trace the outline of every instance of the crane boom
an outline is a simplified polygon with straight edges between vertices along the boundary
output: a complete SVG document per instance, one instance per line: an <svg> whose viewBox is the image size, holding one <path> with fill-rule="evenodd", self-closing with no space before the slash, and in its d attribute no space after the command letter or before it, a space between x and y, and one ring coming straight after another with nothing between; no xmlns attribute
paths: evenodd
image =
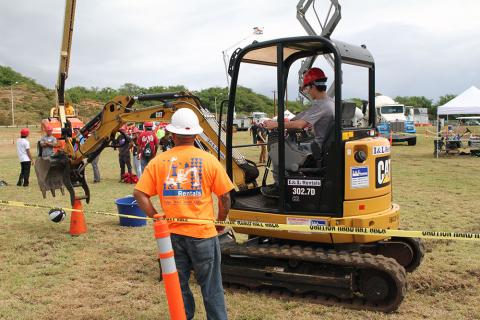
<svg viewBox="0 0 480 320"><path fill-rule="evenodd" d="M308 21L306 17L306 13L312 5L316 17L321 29L320 36L327 37L329 38L333 32L341 18L341 7L338 0L332 0L324 22L321 21L315 8L315 0L300 0L297 5L297 18L306 31L308 35L317 35L316 31ZM317 56L310 56L302 61L302 63L298 73L299 77L299 87L302 87L303 83L303 76L306 71L311 68ZM334 68L334 62L331 55L323 55L331 67ZM333 82L328 91L328 96L334 96L334 85ZM303 95L301 91L299 97L302 103L303 101Z"/></svg>
<svg viewBox="0 0 480 320"><path fill-rule="evenodd" d="M63 35L62 40L60 53L60 57L58 77L56 87L57 95L58 113L60 120L62 129L64 128L66 123L65 102L65 82L68 76L68 72L69 68L73 31L76 2L76 0L66 0Z"/></svg>

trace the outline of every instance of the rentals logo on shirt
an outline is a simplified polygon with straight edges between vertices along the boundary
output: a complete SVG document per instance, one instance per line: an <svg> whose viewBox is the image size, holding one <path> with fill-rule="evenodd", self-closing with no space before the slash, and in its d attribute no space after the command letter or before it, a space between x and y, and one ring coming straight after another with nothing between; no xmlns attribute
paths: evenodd
<svg viewBox="0 0 480 320"><path fill-rule="evenodd" d="M172 197L202 197L202 187L201 183L202 179L202 158L192 158L188 161L184 163L178 161L177 157L173 157L169 160L164 160L170 162L168 173L163 186L163 196Z"/></svg>

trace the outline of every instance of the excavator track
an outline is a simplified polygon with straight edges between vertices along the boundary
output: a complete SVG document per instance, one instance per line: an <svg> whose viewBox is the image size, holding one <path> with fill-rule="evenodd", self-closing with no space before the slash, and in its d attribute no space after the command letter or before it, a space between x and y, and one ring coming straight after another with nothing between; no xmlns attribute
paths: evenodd
<svg viewBox="0 0 480 320"><path fill-rule="evenodd" d="M388 312L395 311L401 303L406 293L406 270L393 259L367 253L348 253L344 251L327 250L310 246L269 244L247 245L240 245L232 243L222 244L222 273L223 281L227 287L239 286L266 292L287 290L291 295L319 303L330 305L340 305L348 308Z"/></svg>

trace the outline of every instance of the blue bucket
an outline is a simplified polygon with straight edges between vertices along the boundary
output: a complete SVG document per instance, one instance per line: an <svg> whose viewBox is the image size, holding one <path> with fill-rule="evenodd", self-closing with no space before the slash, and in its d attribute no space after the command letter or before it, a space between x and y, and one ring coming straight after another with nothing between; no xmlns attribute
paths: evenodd
<svg viewBox="0 0 480 320"><path fill-rule="evenodd" d="M137 202L133 196L126 196L128 197L120 198L115 200L115 205L116 203L118 209L118 213L121 214L136 216L141 217L147 217L145 213L139 208ZM120 215L120 225L128 227L138 227L145 226L147 222L145 219L138 219L122 217Z"/></svg>

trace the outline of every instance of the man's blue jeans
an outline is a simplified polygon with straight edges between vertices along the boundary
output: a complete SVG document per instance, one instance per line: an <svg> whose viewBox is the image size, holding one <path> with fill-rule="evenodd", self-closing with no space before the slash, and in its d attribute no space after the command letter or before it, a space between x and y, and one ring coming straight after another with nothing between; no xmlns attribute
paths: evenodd
<svg viewBox="0 0 480 320"><path fill-rule="evenodd" d="M204 304L208 320L226 320L227 316L221 274L221 254L219 241L217 236L210 238L203 239L174 234L171 234L172 244L175 256L175 260L179 276L182 293L187 319L193 319L195 311L195 304L193 296L189 286L189 282L191 270L193 269L197 282L201 287Z"/></svg>
<svg viewBox="0 0 480 320"><path fill-rule="evenodd" d="M140 158L140 164L142 173L144 172L145 168L147 165L149 161L148 159L148 161L142 158L141 160Z"/></svg>

